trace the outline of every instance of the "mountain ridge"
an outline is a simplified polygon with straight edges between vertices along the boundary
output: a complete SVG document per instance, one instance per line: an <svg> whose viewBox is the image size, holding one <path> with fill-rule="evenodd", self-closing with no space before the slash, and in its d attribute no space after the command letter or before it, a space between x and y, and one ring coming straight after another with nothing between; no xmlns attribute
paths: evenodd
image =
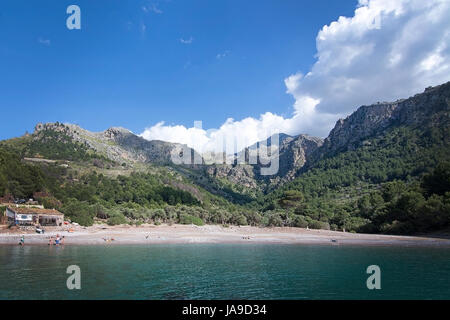
<svg viewBox="0 0 450 320"><path fill-rule="evenodd" d="M124 128L113 127L101 132L91 132L76 125L56 123L38 124L33 134L0 142L0 196L9 195L29 197L35 193L48 195L43 201L47 206L60 208L76 219L86 219L94 209L98 217L119 215L118 221L149 219L156 221L154 216L166 216L163 221L175 221L169 213L175 205L178 221L192 221L193 217L209 223L223 223L279 226L294 226L385 233L407 233L432 230L449 225L446 215L450 210L450 196L445 163L450 161L450 81L406 99L360 107L345 119L340 119L325 140L303 134L295 136L280 134L280 144L272 144L274 136L246 148L233 156L229 164L208 164L202 156L185 145L155 140L148 141ZM265 166L262 162L238 164L238 159L261 158L265 153L269 160L279 160L279 169L276 175L266 176L259 174ZM173 155L189 160L178 165L171 161ZM273 146L276 153L267 152L266 147ZM84 208L82 217L78 217L78 207ZM31 161L36 158L55 161ZM201 160L192 165L194 157ZM97 203L104 208L98 212ZM147 211L142 219L141 210ZM105 210L113 213L103 215ZM192 216L186 220L184 214Z"/></svg>
<svg viewBox="0 0 450 320"><path fill-rule="evenodd" d="M410 126L419 124L419 121L428 121L429 116L445 109L450 103L450 82L438 86L426 88L424 92L405 99L362 106L346 118L338 120L328 136L324 139L313 137L307 134L301 134L293 136L282 133L278 134L279 138L277 149L279 164L279 169L276 175L267 177L260 175L261 169L265 167L259 160L255 163L249 163L249 158L266 161L272 157L266 149L271 145L271 137L247 147L228 159L229 163L208 164L204 157L191 148L185 145L157 140L147 140L127 129L122 127L112 127L100 132L91 132L73 124L67 124L61 125L69 129L65 132L76 141L115 162L133 165L137 163L149 163L159 165L173 165L171 155L176 154L191 153L191 157L184 157L187 167L215 180L222 188L226 186L235 191L254 194L269 192L294 179L311 168L320 160L342 151L355 149L366 139L390 127L405 124ZM34 136L43 130L60 130L61 123L36 124ZM200 163L194 164L194 158L201 159ZM238 163L238 159L244 159L246 163ZM226 160L226 156L218 158Z"/></svg>
<svg viewBox="0 0 450 320"><path fill-rule="evenodd" d="M385 102L362 106L346 118L338 120L335 126L324 141L323 149L321 150L322 154L338 151L340 149L358 142L390 126L403 124L410 125L418 125L428 119L431 114L444 110L450 106L450 81L438 86L426 88L424 92L415 95L406 99L400 99L394 102Z"/></svg>

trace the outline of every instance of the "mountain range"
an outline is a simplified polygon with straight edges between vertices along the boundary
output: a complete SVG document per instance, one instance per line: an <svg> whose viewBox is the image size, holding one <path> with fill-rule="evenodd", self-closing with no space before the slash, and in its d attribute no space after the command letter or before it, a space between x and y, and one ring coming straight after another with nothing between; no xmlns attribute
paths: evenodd
<svg viewBox="0 0 450 320"><path fill-rule="evenodd" d="M409 191L424 194L424 202L429 198L420 182L425 177L433 174L433 170L450 160L450 83L428 88L423 92L407 99L362 106L345 119L339 120L325 139L302 134L295 136L279 133L279 143L269 157L278 156L279 169L275 175L262 175L261 170L268 166L260 162L249 163L249 158L266 153L265 146L271 146L274 136L248 147L233 156L227 164L209 164L207 157L184 145L155 140L148 141L126 129L113 127L103 132L94 133L73 124L49 123L36 125L34 133L1 142L0 196L18 198L44 193L48 205L69 211L67 203L77 201L92 206L100 203L105 211L115 211L116 216L123 216L129 221L139 220L124 212L124 203L134 203L149 210L162 210L179 205L199 208L210 213L207 218L195 212L186 215L200 218L207 222L247 223L251 224L308 226L341 229L346 222L336 218L337 211L348 217L347 229L381 232L403 232L391 226L401 220L383 221L373 229L375 223L372 215L360 216L361 201L372 201L375 194L400 181ZM132 185L141 179L151 179L155 193L142 195L147 199L141 200L132 186L123 192L130 193L125 199L107 196L90 188L96 197L71 196L68 192L80 187L81 183L103 187L111 181L126 181ZM40 179L13 176L12 172L25 167L32 172L39 171ZM184 155L185 164L175 164L172 160L173 155ZM165 191L185 200L174 201L164 198ZM237 217L227 220L225 211L238 212ZM103 182L91 181L93 176L101 175ZM58 194L55 184L65 190L64 194ZM252 219L249 212L255 212L261 216ZM238 163L238 159L247 160L245 164ZM93 219L103 215L93 214ZM106 217L115 215L105 213ZM7 165L14 169L8 170Z"/></svg>

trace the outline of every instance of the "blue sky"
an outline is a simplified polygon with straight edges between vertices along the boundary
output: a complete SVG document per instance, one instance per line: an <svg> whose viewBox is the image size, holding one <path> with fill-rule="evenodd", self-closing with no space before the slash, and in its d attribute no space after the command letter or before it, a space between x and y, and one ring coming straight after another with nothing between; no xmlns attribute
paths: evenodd
<svg viewBox="0 0 450 320"><path fill-rule="evenodd" d="M198 0L146 1L104 0L38 1L2 0L0 6L0 107L3 120L0 131L0 140L22 135L26 130L32 131L36 123L57 121L75 123L89 130L102 131L111 126L122 126L139 133L163 120L168 125L176 124L191 127L195 120L202 120L205 128L219 128L229 116L238 120L248 117L257 117L268 111L286 117L293 113L294 97L286 93L285 79L296 72L307 72L316 62L316 37L319 30L342 15L353 16L357 4L356 0L329 1L273 0ZM82 30L67 30L66 25L66 9L72 3L81 7Z"/></svg>
<svg viewBox="0 0 450 320"><path fill-rule="evenodd" d="M155 139L186 144L200 151L221 150L221 140L237 141L238 149L264 139L277 131L293 135L303 133L326 137L338 119L346 117L362 105L405 98L422 91L427 87L450 81L450 1L446 0L245 0L38 0L2 0L0 4L0 109L2 117L0 139L15 137L32 130L37 122L72 122L92 131L102 131L112 126L125 127L149 140ZM75 4L81 8L81 30L67 30L67 6ZM203 121L203 129L193 128L195 120Z"/></svg>

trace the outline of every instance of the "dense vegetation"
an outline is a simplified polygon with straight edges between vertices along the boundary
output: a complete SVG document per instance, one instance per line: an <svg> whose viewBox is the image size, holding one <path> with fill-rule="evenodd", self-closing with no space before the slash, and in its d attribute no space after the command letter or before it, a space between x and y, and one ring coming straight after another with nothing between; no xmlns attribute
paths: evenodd
<svg viewBox="0 0 450 320"><path fill-rule="evenodd" d="M95 173L83 176L76 179L69 179L67 173L56 165L39 166L22 163L20 158L0 148L2 157L0 195L11 193L15 198L28 198L34 195L45 207L59 209L71 220L87 226L92 225L95 218L107 219L109 224L133 223L138 224L146 222L161 223L178 223L202 225L204 223L232 225L279 226L286 225L286 217L284 212L269 211L262 213L250 208L243 208L211 195L201 202L190 193L164 184L159 177L149 174L132 174L128 177L122 176L111 178ZM11 188L17 185L21 188Z"/></svg>
<svg viewBox="0 0 450 320"><path fill-rule="evenodd" d="M292 190L286 191L279 197L279 206L284 209L285 214L279 214L277 225L289 225L299 227L305 227L373 233L408 234L438 230L450 226L450 162L440 164L431 174L424 176L422 180L408 183L398 180L382 184L378 190L369 193L356 200L343 203L320 200L318 206L313 208L314 202L305 201L305 196L299 191Z"/></svg>
<svg viewBox="0 0 450 320"><path fill-rule="evenodd" d="M41 190L44 186L46 181L46 177L40 168L33 166L23 164L17 155L0 148L0 196L7 194L11 194L18 198L28 198L32 196L35 191Z"/></svg>
<svg viewBox="0 0 450 320"><path fill-rule="evenodd" d="M93 173L80 176L73 172L59 166L59 164L29 164L22 162L19 156L4 147L0 147L0 196L9 196L15 199L26 199L34 197L47 208L54 208L63 211L67 218L86 226L92 225L95 218L107 219L109 224L133 223L138 224L145 222L159 223L164 222L202 225L204 223L247 224L245 217L237 211L235 206L223 199L204 192L202 201L195 197L192 192L182 190L183 184L178 181L173 181L166 175L162 176L148 173L133 173L129 176L107 177L101 174Z"/></svg>
<svg viewBox="0 0 450 320"><path fill-rule="evenodd" d="M85 145L72 140L64 126L43 130L34 135L0 142L0 196L8 196L18 199L34 198L48 208L55 208L65 213L66 217L83 225L92 225L96 219L102 219L109 224L176 223L201 225L205 223L229 225L280 226L341 230L360 232L411 234L442 229L450 226L450 153L449 126L444 124L439 126L393 127L343 151L329 155L305 168L298 178L275 191L265 195L257 191L248 192L230 184L227 180L214 179L202 172L180 167L155 167L151 170L115 175L104 174L112 167L125 170L121 164L117 164L96 153ZM36 157L61 161L53 163L28 163L23 161L23 157ZM62 165L67 161L77 165L82 171Z"/></svg>
<svg viewBox="0 0 450 320"><path fill-rule="evenodd" d="M437 230L450 226L450 163L445 163L439 165L432 173L425 176L420 183L412 183L408 185L401 181L395 181L384 184L380 190L372 193L363 197L357 201L354 211L354 215L368 222L356 229L357 231L382 233L407 234ZM345 218L340 221L345 225Z"/></svg>
<svg viewBox="0 0 450 320"><path fill-rule="evenodd" d="M64 124L56 123L54 128L49 128L42 130L31 136L29 135L22 137L0 142L0 147L16 154L22 158L26 157L33 158L39 158L57 160L73 161L84 162L96 159L106 163L113 163L109 159L92 151L88 146L79 142L73 140L69 134L69 130Z"/></svg>
<svg viewBox="0 0 450 320"><path fill-rule="evenodd" d="M265 198L259 200L259 204L264 210L289 209L294 215L293 217L304 225L304 221L309 219L312 223L338 230L395 233L408 233L433 230L448 226L450 221L446 220L448 196L444 193L450 191L448 181L442 184L443 191L436 193L424 190L423 186L428 185L444 174L450 152L450 143L447 139L450 129L445 127L421 128L395 127L376 137L362 141L360 145L353 150L342 152L319 161L293 181ZM415 201L414 213L404 207L407 195ZM296 192L300 195L296 201L288 200ZM428 174L435 168L442 168L433 175ZM290 208L286 208L286 203L296 202ZM397 192L388 196L388 190ZM395 212L403 212L404 216L400 216ZM427 180L420 183L423 176ZM423 216L417 217L421 211Z"/></svg>

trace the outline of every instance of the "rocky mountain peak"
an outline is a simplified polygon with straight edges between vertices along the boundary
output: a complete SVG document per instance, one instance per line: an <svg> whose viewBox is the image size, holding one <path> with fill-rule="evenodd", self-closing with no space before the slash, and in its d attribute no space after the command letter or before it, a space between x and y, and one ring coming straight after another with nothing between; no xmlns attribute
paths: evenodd
<svg viewBox="0 0 450 320"><path fill-rule="evenodd" d="M292 136L282 133L279 134L279 143L274 143L275 135L246 148L235 156L236 159L242 159L245 154L245 164L227 165L214 165L207 168L207 173L212 176L222 179L226 179L236 184L241 185L247 188L257 188L260 181L269 188L273 188L279 185L295 178L302 167L306 164L310 157L323 143L323 139L303 134L296 136ZM279 169L277 174L273 176L260 176L262 166L260 163L248 165L249 158L257 159L268 158L278 157ZM270 148L273 142L273 148Z"/></svg>
<svg viewBox="0 0 450 320"><path fill-rule="evenodd" d="M395 125L416 125L429 120L430 115L442 110L450 109L450 82L436 87L429 87L422 93L406 99L390 102L379 103L367 106L362 106L356 111L346 118L338 120L335 126L325 140L321 154L331 153L345 149L350 149L356 146L362 140L372 136L377 133Z"/></svg>
<svg viewBox="0 0 450 320"><path fill-rule="evenodd" d="M111 127L103 132L104 136L110 139L114 139L119 136L134 134L131 131L125 128L119 127Z"/></svg>

